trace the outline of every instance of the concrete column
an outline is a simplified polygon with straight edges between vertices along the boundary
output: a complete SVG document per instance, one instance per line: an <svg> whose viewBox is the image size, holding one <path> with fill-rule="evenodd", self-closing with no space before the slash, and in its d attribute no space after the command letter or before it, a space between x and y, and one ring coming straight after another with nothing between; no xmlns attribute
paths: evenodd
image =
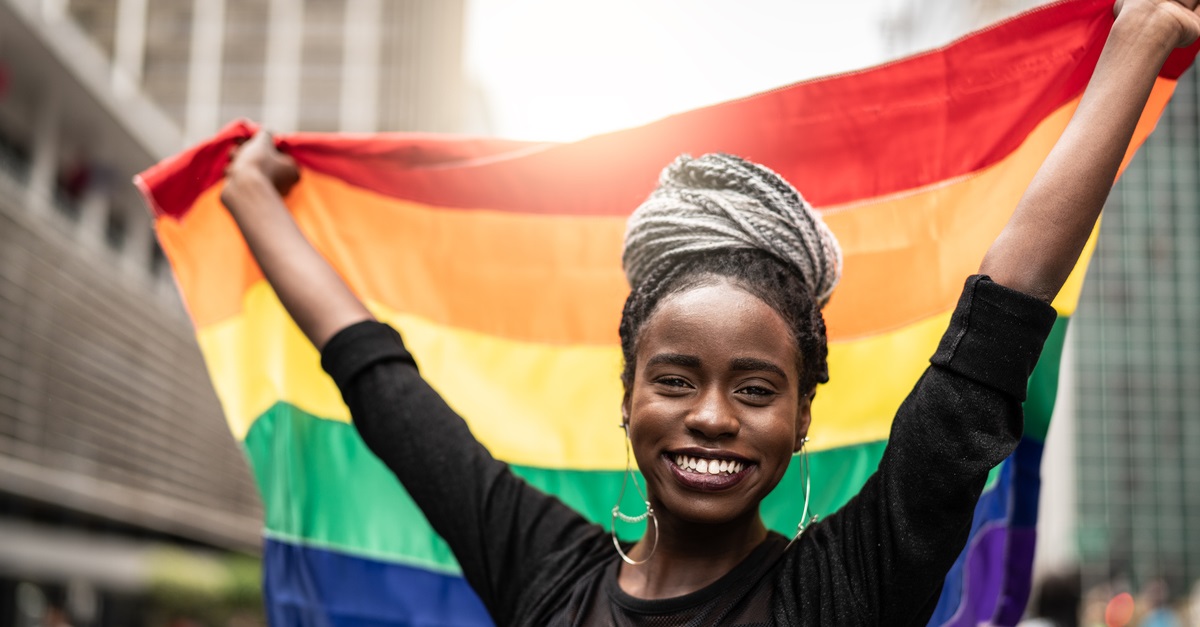
<svg viewBox="0 0 1200 627"><path fill-rule="evenodd" d="M143 78L147 9L147 0L118 0L116 11L115 44L114 59L112 71L112 87L118 97L123 98L135 93L140 86Z"/></svg>
<svg viewBox="0 0 1200 627"><path fill-rule="evenodd" d="M265 76L263 123L273 131L290 132L297 129L298 119L304 15L302 0L271 0L269 8Z"/></svg>
<svg viewBox="0 0 1200 627"><path fill-rule="evenodd" d="M188 82L188 96L185 118L185 140L190 143L198 141L214 133L219 127L222 52L224 31L225 0L194 0L194 7Z"/></svg>
<svg viewBox="0 0 1200 627"><path fill-rule="evenodd" d="M54 22L65 18L67 7L67 0L41 0L41 11L43 20L47 22Z"/></svg>
<svg viewBox="0 0 1200 627"><path fill-rule="evenodd" d="M127 227L126 242L122 254L122 262L126 269L133 275L149 276L152 241L154 237L152 220L146 211L131 211L127 217Z"/></svg>
<svg viewBox="0 0 1200 627"><path fill-rule="evenodd" d="M111 210L110 189L102 174L98 170L96 175L100 180L91 181L80 202L80 218L78 227L80 238L86 245L98 248L105 246L106 232L109 214Z"/></svg>
<svg viewBox="0 0 1200 627"><path fill-rule="evenodd" d="M340 127L342 131L370 133L378 129L379 82L381 47L382 0L348 0L345 6L343 67L340 106Z"/></svg>
<svg viewBox="0 0 1200 627"><path fill-rule="evenodd" d="M60 97L56 90L48 89L43 95L42 101L36 109L34 122L31 165L28 190L27 205L34 212L47 211L51 205L58 171L59 149Z"/></svg>

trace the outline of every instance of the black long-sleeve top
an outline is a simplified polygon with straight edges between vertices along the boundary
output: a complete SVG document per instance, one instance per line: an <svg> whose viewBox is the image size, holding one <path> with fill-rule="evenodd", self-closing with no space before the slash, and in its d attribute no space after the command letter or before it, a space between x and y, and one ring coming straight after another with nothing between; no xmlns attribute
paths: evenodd
<svg viewBox="0 0 1200 627"><path fill-rule="evenodd" d="M323 348L322 363L338 384L365 444L392 470L457 557L465 576L498 625L599 625L664 627L668 625L924 625L933 611L946 573L967 541L975 505L990 469L1008 457L1021 437L1026 383L1056 316L1051 306L977 275L970 278L931 363L897 413L882 461L859 493L836 513L810 527L795 544L774 533L726 576L695 593L671 599L645 600L628 596L617 587L618 558L607 533L559 501L527 484L477 442L464 422L419 375L415 362L394 330L377 322L362 322L342 330Z"/></svg>

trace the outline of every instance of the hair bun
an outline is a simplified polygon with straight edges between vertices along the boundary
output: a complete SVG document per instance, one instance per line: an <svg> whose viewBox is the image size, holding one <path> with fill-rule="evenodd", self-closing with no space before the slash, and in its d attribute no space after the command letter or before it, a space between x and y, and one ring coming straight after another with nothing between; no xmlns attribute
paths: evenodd
<svg viewBox="0 0 1200 627"><path fill-rule="evenodd" d="M842 254L837 240L819 215L788 182L768 168L731 155L716 153L694 159L682 154L661 173L658 187L631 216L627 224L622 262L627 279L633 287L644 281L655 266L673 258L689 254L748 248L764 250L794 269L810 289L818 304L824 307L840 278L842 267Z"/></svg>

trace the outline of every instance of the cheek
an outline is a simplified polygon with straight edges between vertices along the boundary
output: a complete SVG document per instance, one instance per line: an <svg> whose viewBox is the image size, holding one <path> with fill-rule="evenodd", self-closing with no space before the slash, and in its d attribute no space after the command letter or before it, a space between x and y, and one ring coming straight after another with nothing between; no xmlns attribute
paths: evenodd
<svg viewBox="0 0 1200 627"><path fill-rule="evenodd" d="M797 428L797 411L780 409L772 412L768 415L761 416L753 423L753 429L762 450L774 459L790 459L794 447ZM752 423L743 423L743 429L750 427Z"/></svg>
<svg viewBox="0 0 1200 627"><path fill-rule="evenodd" d="M640 390L635 387L627 407L628 434L636 457L644 463L663 440L676 434L686 415L686 409L677 399L665 398L645 390Z"/></svg>
<svg viewBox="0 0 1200 627"><path fill-rule="evenodd" d="M664 423L668 420L664 415L662 404L651 395L635 389L627 406L628 410L626 416L629 426L630 437L636 442L640 440L643 441L661 434Z"/></svg>

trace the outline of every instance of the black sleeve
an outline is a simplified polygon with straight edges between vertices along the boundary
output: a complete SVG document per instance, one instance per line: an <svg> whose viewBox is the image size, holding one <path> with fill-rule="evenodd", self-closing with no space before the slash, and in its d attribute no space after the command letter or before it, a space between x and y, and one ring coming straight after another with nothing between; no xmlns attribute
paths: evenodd
<svg viewBox="0 0 1200 627"><path fill-rule="evenodd" d="M1023 404L1028 380L1057 314L1048 304L999 285L980 275L970 278L931 364L897 412L881 464L859 493L844 508L813 529L815 537L803 544L817 565L845 574L846 588L835 594L850 612L869 624L894 625L925 624L936 604L946 574L967 541L976 505L990 470L1013 452L1023 432Z"/></svg>
<svg viewBox="0 0 1200 627"><path fill-rule="evenodd" d="M322 365L339 386L358 430L368 447L392 470L435 529L448 542L463 570L464 575L499 625L510 622L520 594L544 557L594 531L591 525L568 506L530 486L489 453L472 435L466 424L420 376L414 360L404 346L398 333L387 325L372 321L348 326L332 338L322 351Z"/></svg>

